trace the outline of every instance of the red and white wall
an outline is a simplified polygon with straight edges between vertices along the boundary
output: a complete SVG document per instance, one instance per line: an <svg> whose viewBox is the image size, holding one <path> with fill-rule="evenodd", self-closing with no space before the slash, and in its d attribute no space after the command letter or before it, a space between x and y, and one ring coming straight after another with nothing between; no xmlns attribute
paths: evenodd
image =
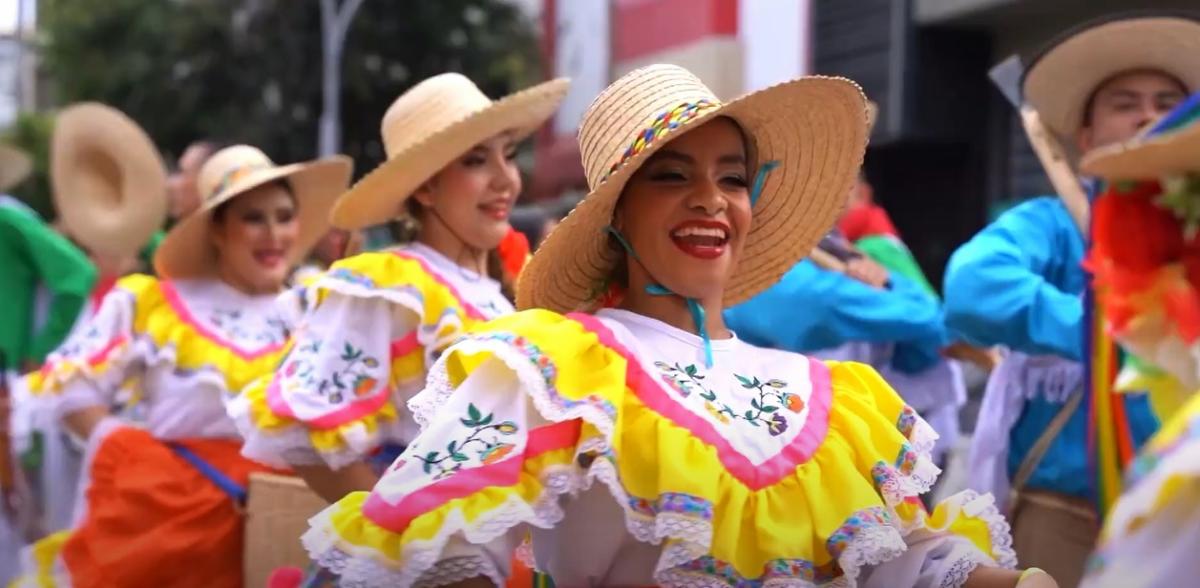
<svg viewBox="0 0 1200 588"><path fill-rule="evenodd" d="M586 188L575 139L582 116L594 97L615 78L639 67L655 63L673 63L687 68L699 76L722 99L808 73L811 66L811 0L542 0L543 47L548 77L572 77L572 88L552 124L538 137L531 195L542 198L556 196L567 190Z"/></svg>

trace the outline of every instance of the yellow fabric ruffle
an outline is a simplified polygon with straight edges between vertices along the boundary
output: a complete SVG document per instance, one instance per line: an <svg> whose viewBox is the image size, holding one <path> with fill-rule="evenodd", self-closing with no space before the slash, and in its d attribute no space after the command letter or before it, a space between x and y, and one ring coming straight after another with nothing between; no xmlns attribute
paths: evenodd
<svg viewBox="0 0 1200 588"><path fill-rule="evenodd" d="M1003 565L1015 565L1006 524L989 501L970 495L928 516L915 496L928 490L939 472L927 456L937 436L868 365L829 362L831 390L827 433L818 441L811 456L775 483L754 491L726 468L714 447L683 426L650 409L630 386L658 385L650 378L630 377L630 361L578 321L538 309L493 320L450 354L445 363L450 393L487 359L497 357L513 369L544 419L559 423L582 418L578 441L572 447L524 459L518 484L507 487L492 486L442 504L418 515L398 534L372 522L365 494L346 498L316 518L305 543L317 561L363 556L389 570L403 570L416 552L444 542L447 536L496 519L509 520L506 511L517 501L529 514L552 493L543 481L569 471L579 478L573 488L592 478L605 483L626 514L627 525L640 540L652 542L657 522L685 520L693 531L668 540L684 543L696 557L665 574L718 576L729 582L787 577L823 583L856 571L843 568L892 558L904 550L903 535L921 527L961 534ZM554 521L524 520L542 527Z"/></svg>
<svg viewBox="0 0 1200 588"><path fill-rule="evenodd" d="M62 576L63 570L59 570L64 543L71 537L71 530L65 530L48 535L35 543L27 549L22 566L22 573L9 584L9 588L53 588L69 585Z"/></svg>
<svg viewBox="0 0 1200 588"><path fill-rule="evenodd" d="M1154 517L1182 491L1194 492L1200 479L1200 395L1195 395L1190 401L1162 426L1158 433L1148 442L1130 468L1125 492L1115 506L1106 523L1101 535L1100 552L1106 550L1106 544L1116 541L1124 536L1135 533L1148 521Z"/></svg>
<svg viewBox="0 0 1200 588"><path fill-rule="evenodd" d="M235 393L261 374L271 371L279 360L280 352L257 353L247 358L225 345L208 337L178 313L169 302L163 284L153 277L141 274L122 277L109 297L131 295L133 303L131 324L122 326L115 332L96 332L97 339L85 345L73 346L69 344L52 354L42 369L28 377L28 384L33 395L52 395L60 391L65 384L76 378L100 379L114 369L119 369L139 354L148 363L170 361L182 371L218 373L227 391Z"/></svg>
<svg viewBox="0 0 1200 588"><path fill-rule="evenodd" d="M381 298L403 306L418 316L417 339L446 346L463 333L458 324L468 329L481 322L467 308L450 286L428 271L417 259L386 251L365 253L335 262L329 270L310 283L308 299L313 302L312 314L331 294L362 298ZM246 405L238 419L244 434L260 436L266 445L287 446L300 437L329 463L339 463L357 445L379 446L381 429L398 421L400 411L390 397L372 412L322 428L274 411L268 403L267 390L272 383L280 384L281 373L274 373L257 379L244 390L238 402ZM424 380L426 371L426 346L418 345L390 358L389 391ZM279 366L284 367L296 341L292 340Z"/></svg>

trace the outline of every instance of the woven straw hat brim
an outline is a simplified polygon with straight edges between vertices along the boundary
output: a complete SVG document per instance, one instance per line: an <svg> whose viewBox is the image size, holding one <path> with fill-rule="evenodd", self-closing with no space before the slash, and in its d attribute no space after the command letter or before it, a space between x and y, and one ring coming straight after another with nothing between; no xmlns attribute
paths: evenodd
<svg viewBox="0 0 1200 588"><path fill-rule="evenodd" d="M0 193L5 192L19 184L27 178L32 170L32 159L21 150L9 146L0 144Z"/></svg>
<svg viewBox="0 0 1200 588"><path fill-rule="evenodd" d="M1120 73L1142 69L1162 71L1176 78L1186 86L1189 93L1200 90L1200 22L1186 18L1163 16L1146 16L1117 19L1093 26L1067 37L1036 58L1027 71L1023 81L1023 90L1026 101L1037 110L1045 125L1062 140L1073 140L1083 123L1087 102L1093 93L1103 82Z"/></svg>
<svg viewBox="0 0 1200 588"><path fill-rule="evenodd" d="M156 272L161 276L172 279L215 276L217 268L217 253L210 240L209 231L214 210L221 204L256 188L277 180L287 180L296 199L298 210L299 236L288 258L288 263L293 266L301 261L329 229L329 214L338 196L348 185L352 171L352 160L342 154L311 162L292 164L261 170L249 175L205 202L201 208L172 228L156 251L154 262Z"/></svg>
<svg viewBox="0 0 1200 588"><path fill-rule="evenodd" d="M339 228L355 230L387 222L401 215L404 202L425 182L447 165L481 142L505 131L514 131L517 141L528 137L553 115L567 91L569 83L566 79L555 79L509 95L480 110L473 112L416 142L404 150L394 154L358 182L339 199L333 210L332 223Z"/></svg>
<svg viewBox="0 0 1200 588"><path fill-rule="evenodd" d="M135 122L116 109L97 103L81 103L66 108L57 115L52 139L50 165L53 200L58 214L72 237L91 250L118 255L136 254L164 224L167 210L165 165L152 140Z"/></svg>
<svg viewBox="0 0 1200 588"><path fill-rule="evenodd" d="M1200 124L1194 124L1182 130L1155 136L1147 140L1138 140L1099 149L1089 153L1083 160L1081 167L1084 173L1109 180L1123 180L1156 179L1164 176L1184 174L1190 172L1200 172Z"/></svg>
<svg viewBox="0 0 1200 588"><path fill-rule="evenodd" d="M768 175L753 211L752 224L735 271L728 282L723 301L726 307L742 303L777 282L782 275L808 254L833 225L845 205L846 195L862 162L866 143L866 101L858 85L844 78L812 76L784 83L735 99L681 124L626 161L583 199L577 207L544 239L518 281L517 304L519 308L543 308L559 312L587 310L611 275L620 255L609 247L605 228L611 221L617 201L628 179L651 155L676 138L719 115L736 120L750 142L749 154L758 165L775 159L781 164ZM630 116L614 110L609 123L635 132L644 121L621 120ZM651 77L628 91L630 95L664 91Z"/></svg>

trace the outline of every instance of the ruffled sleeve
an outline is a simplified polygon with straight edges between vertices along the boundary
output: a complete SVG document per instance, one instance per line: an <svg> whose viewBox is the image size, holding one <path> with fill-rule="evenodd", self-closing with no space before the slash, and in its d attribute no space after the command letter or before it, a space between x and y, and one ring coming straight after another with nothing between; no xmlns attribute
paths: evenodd
<svg viewBox="0 0 1200 588"><path fill-rule="evenodd" d="M367 253L338 262L311 285L302 298L308 302L298 318L284 358L275 373L255 380L228 407L244 438L243 455L274 466L324 464L337 469L362 459L386 440L397 436L403 420L394 398L420 389L427 366L463 329L469 314L453 291L419 259L394 252Z"/></svg>
<svg viewBox="0 0 1200 588"><path fill-rule="evenodd" d="M439 571L469 569L500 582L504 557L529 528L553 529L565 520L562 500L594 486L605 489L624 517L624 530L640 543L662 546L657 563L647 567L657 584L674 587L705 576L733 584L799 579L812 583L869 577L880 564L900 560L912 547L914 584L937 586L957 569L969 571L980 563L1014 564L1007 527L987 497L963 493L927 514L916 496L930 488L939 472L927 455L937 436L869 367L855 364L825 364L793 354L806 381L789 380L797 393L782 400L789 415L770 420L773 430L795 432L776 454L756 462L737 448L741 441L720 435L721 413L687 408L641 358L630 354L619 335L595 317L529 311L499 319L451 348L431 370L428 387L409 405L426 427L370 493L354 493L317 515L303 540L313 560L339 574L347 585L408 586L459 578Z"/></svg>
<svg viewBox="0 0 1200 588"><path fill-rule="evenodd" d="M117 393L128 379L140 376L145 360L136 343L134 329L139 308L153 303L158 291L157 281L150 276L134 275L122 279L104 299L95 315L71 335L64 344L50 354L40 370L28 376L28 387L34 398L50 403L58 416L94 406L110 407L114 402Z"/></svg>
<svg viewBox="0 0 1200 588"><path fill-rule="evenodd" d="M1192 585L1200 574L1200 563L1195 556L1195 547L1200 538L1200 395L1192 399L1149 443L1130 469L1125 492L1116 504L1107 519L1083 586L1090 588Z"/></svg>

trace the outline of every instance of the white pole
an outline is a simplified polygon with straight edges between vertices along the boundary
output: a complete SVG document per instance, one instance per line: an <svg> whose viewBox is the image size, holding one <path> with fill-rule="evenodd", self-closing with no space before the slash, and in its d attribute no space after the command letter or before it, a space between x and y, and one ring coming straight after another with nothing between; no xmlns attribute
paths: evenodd
<svg viewBox="0 0 1200 588"><path fill-rule="evenodd" d="M341 145L340 110L341 60L346 35L353 18L364 0L347 0L339 6L336 0L320 0L322 30L323 72L323 109L319 122L318 155L323 157L337 153Z"/></svg>

